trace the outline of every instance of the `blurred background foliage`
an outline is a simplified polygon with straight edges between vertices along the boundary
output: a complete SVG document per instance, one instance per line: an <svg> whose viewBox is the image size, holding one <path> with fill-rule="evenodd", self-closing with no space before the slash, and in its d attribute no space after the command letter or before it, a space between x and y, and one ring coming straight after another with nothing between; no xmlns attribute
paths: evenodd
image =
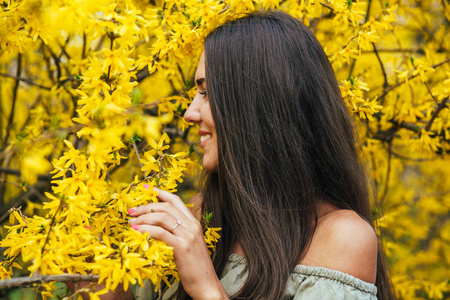
<svg viewBox="0 0 450 300"><path fill-rule="evenodd" d="M397 296L401 299L445 299L450 297L450 166L449 162L450 118L450 3L446 0L303 0L299 1L251 0L122 1L102 0L58 1L0 0L0 223L9 226L9 210L20 207L24 216L47 215L42 203L50 201L45 194L60 184L51 172L69 149L66 140L88 157L106 173L105 178L80 178L87 185L92 180L104 180L103 191L120 191L143 174L138 156L152 149L151 141L160 139L163 131L170 140L168 152L173 154L185 151L196 161L201 157L197 129L183 121L182 116L195 92L193 77L204 37L218 25L251 11L270 8L282 9L305 23L316 35L327 53L336 73L344 99L353 115L374 188L372 203L378 231L383 239ZM195 166L177 187L179 195L186 201L195 194L201 167ZM23 289L0 290L0 297L14 299L33 299L37 288ZM14 269L14 276L27 276L30 262L22 262L20 256L16 261L24 270ZM9 232L2 226L0 234L4 238ZM10 275L9 268L2 277ZM75 198L81 192L73 191Z"/></svg>

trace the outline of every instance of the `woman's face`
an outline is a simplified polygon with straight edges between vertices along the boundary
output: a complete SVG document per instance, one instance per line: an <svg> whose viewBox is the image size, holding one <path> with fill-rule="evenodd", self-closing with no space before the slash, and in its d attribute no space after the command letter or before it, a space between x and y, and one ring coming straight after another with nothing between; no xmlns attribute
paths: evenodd
<svg viewBox="0 0 450 300"><path fill-rule="evenodd" d="M217 137L213 118L207 93L207 90L205 78L205 62L204 51L200 58L199 64L195 76L195 80L197 88L197 93L189 107L185 113L184 116L185 121L191 123L195 123L199 125L200 145L204 152L203 161L203 167L209 171L217 171L218 165L218 154Z"/></svg>

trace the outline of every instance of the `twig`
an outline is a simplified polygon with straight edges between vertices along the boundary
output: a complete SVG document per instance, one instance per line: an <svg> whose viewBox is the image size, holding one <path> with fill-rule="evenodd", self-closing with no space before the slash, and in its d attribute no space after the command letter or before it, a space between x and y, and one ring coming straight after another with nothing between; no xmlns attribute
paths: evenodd
<svg viewBox="0 0 450 300"><path fill-rule="evenodd" d="M373 0L369 0L368 2L368 6L366 11L366 15L364 23L368 23L367 22L369 19L370 13L372 1Z"/></svg>
<svg viewBox="0 0 450 300"><path fill-rule="evenodd" d="M420 162L435 160L437 158L415 158L407 157L403 155L397 153L393 151L391 152L393 156L403 160L409 161Z"/></svg>
<svg viewBox="0 0 450 300"><path fill-rule="evenodd" d="M8 181L2 178L0 178L0 182L11 184L16 186L20 188L21 188L23 187L19 184L14 182Z"/></svg>
<svg viewBox="0 0 450 300"><path fill-rule="evenodd" d="M110 79L111 67L113 65L109 65L108 69L107 80L108 84L109 82L110 88L111 86L111 80L110 82L111 77ZM114 37L110 37L110 41L111 41L110 45L110 49L112 52L113 48Z"/></svg>
<svg viewBox="0 0 450 300"><path fill-rule="evenodd" d="M377 49L379 53L383 52L394 53L400 52L405 53L416 53L423 54L425 53L423 49L403 49L400 48L396 49ZM372 53L372 51L364 50L363 50L360 52L365 54L368 53Z"/></svg>
<svg viewBox="0 0 450 300"><path fill-rule="evenodd" d="M328 5L324 3L320 2L319 4L327 8L333 13L334 13L334 9Z"/></svg>
<svg viewBox="0 0 450 300"><path fill-rule="evenodd" d="M78 282L76 282L75 285L75 292L71 295L67 297L65 297L61 300L67 300L76 299L74 300L78 299L78 295L79 295L84 292L90 292L92 287L96 284L95 282L88 284L90 285L85 286L80 289L78 287Z"/></svg>
<svg viewBox="0 0 450 300"><path fill-rule="evenodd" d="M39 88L47 90L51 90L51 88L50 87L46 87L38 84L34 82L29 79L17 77L9 74L1 73L0 72L0 76L8 77L12 78L16 80L22 81L34 86L39 87Z"/></svg>
<svg viewBox="0 0 450 300"><path fill-rule="evenodd" d="M86 281L98 281L100 277L99 275L91 274L86 275L76 274L61 274L59 275L42 275L31 277L17 277L17 278L1 280L0 283L0 289L9 289L15 287L19 287L17 286L24 287L31 286L35 284L39 284L58 281L59 282L69 281L73 282Z"/></svg>
<svg viewBox="0 0 450 300"><path fill-rule="evenodd" d="M138 159L138 161L140 165L141 171L143 167L143 164L142 164L138 149L136 145L135 141L133 141L133 147L136 155ZM144 178L146 177L145 175L145 171L143 171L143 174Z"/></svg>
<svg viewBox="0 0 450 300"><path fill-rule="evenodd" d="M165 1L163 5L162 12L162 18L164 21L165 17L165 13L166 5L167 2ZM163 27L164 34L166 31L166 22Z"/></svg>
<svg viewBox="0 0 450 300"><path fill-rule="evenodd" d="M389 86L387 77L385 69L380 57L377 49L375 43L372 43L374 51L375 54L379 62L380 66L382 70L384 81L383 86L383 90L388 86Z"/></svg>
<svg viewBox="0 0 450 300"><path fill-rule="evenodd" d="M158 291L158 300L162 300L163 293L162 284L163 283L160 283Z"/></svg>
<svg viewBox="0 0 450 300"><path fill-rule="evenodd" d="M65 54L68 59L69 59L70 61L71 57L67 52L65 48L69 42L70 38L70 36L68 36L64 44L65 45L60 45L61 49L61 52L59 56L58 57L59 62L63 54ZM67 67L66 70L67 72Z"/></svg>
<svg viewBox="0 0 450 300"><path fill-rule="evenodd" d="M356 60L357 59L353 58L350 67L348 78L350 78L351 77L356 64ZM368 20L370 13L370 12L372 1L370 0L368 2L367 10L366 11L366 15L364 23L366 23ZM374 48L375 50L375 46L374 44Z"/></svg>
<svg viewBox="0 0 450 300"><path fill-rule="evenodd" d="M157 188L161 187L160 186L161 180L163 173L163 153L160 153L159 162L159 171L158 175Z"/></svg>
<svg viewBox="0 0 450 300"><path fill-rule="evenodd" d="M60 64L60 60L59 59L49 46L47 46L47 48L50 54L54 61L55 65L57 69L57 76L56 81L59 83L62 76L62 72Z"/></svg>
<svg viewBox="0 0 450 300"><path fill-rule="evenodd" d="M379 98L378 96L378 100L382 99L390 92L396 88L400 86L406 82L406 80L403 81L398 83L394 85L387 88ZM431 66L433 69L442 65L450 61L450 58L447 59L441 62ZM410 75L408 78L408 80L410 80L420 75L418 74L414 75Z"/></svg>
<svg viewBox="0 0 450 300"><path fill-rule="evenodd" d="M433 94L430 87L427 82L424 82L424 83L426 87L428 92L436 104L438 104L438 100L436 98Z"/></svg>
<svg viewBox="0 0 450 300"><path fill-rule="evenodd" d="M18 201L14 202L14 200L8 202L9 205L9 202L13 202L14 204L9 208L7 207L2 209L6 209L6 210L0 218L0 223L2 223L9 215L9 209L19 207L32 193L33 195L33 191L29 190L29 191L19 198L18 197Z"/></svg>
<svg viewBox="0 0 450 300"><path fill-rule="evenodd" d="M379 206L382 207L387 195L389 187L389 183L391 170L392 148L392 139L388 141L388 158L386 174L385 179L385 185L383 193L381 198L379 202Z"/></svg>
<svg viewBox="0 0 450 300"><path fill-rule="evenodd" d="M52 217L51 222L49 226L49 231L48 229L47 235L41 250L41 254L42 256L45 250L46 245L49 239L50 234L52 230L52 228L55 224L55 219L59 212L62 207L64 201L61 199L60 198L60 203L58 209L57 209Z"/></svg>
<svg viewBox="0 0 450 300"><path fill-rule="evenodd" d="M8 141L11 129L13 125L14 115L15 106L17 98L18 90L20 82L21 81L17 79L21 77L22 67L22 56L19 52L17 62L17 64L16 79L15 84L13 90L13 95L11 109L8 121L6 133L4 141L4 145L6 145Z"/></svg>
<svg viewBox="0 0 450 300"><path fill-rule="evenodd" d="M82 54L81 59L83 60L85 58L86 50L87 40L87 36L85 32L83 34L83 41Z"/></svg>
<svg viewBox="0 0 450 300"><path fill-rule="evenodd" d="M425 127L425 130L428 131L430 130L433 123L436 118L441 110L444 108L445 108L447 102L449 98L449 97L445 98L438 104L438 105L436 109L431 118Z"/></svg>
<svg viewBox="0 0 450 300"><path fill-rule="evenodd" d="M230 7L228 4L226 7L219 12L219 14L221 14L229 9Z"/></svg>
<svg viewBox="0 0 450 300"><path fill-rule="evenodd" d="M177 68L181 76L183 83L184 84L188 83L187 82L183 73L183 71L178 63L176 64L177 66Z"/></svg>

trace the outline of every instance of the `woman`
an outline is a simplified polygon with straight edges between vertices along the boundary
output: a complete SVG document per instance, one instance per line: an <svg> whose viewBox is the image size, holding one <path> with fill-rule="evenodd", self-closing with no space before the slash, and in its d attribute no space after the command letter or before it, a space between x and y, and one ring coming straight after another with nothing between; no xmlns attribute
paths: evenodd
<svg viewBox="0 0 450 300"><path fill-rule="evenodd" d="M221 26L208 35L196 74L198 92L184 117L187 122L198 124L202 147L204 151L203 166L207 170L202 193L202 212L213 212L212 227L222 227L221 237L211 260L202 237L202 226L177 196L163 191L158 192L161 203L149 204L129 211L135 219L131 227L172 245L182 285L172 287L163 298L168 299L172 295L177 299L361 299L393 299L382 252L373 229L368 198L367 178L359 161L351 118L343 101L331 66L322 48L312 33L298 21L283 12L274 11L252 14ZM150 299L151 286L137 291L137 299Z"/></svg>

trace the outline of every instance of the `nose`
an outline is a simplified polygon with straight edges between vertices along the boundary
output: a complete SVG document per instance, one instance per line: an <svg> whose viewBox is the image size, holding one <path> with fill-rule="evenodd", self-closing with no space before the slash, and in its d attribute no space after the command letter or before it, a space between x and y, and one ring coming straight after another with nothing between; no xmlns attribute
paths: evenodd
<svg viewBox="0 0 450 300"><path fill-rule="evenodd" d="M202 120L201 119L200 107L199 102L200 104L199 97L200 96L197 92L197 95L196 95L191 103L185 113L184 116L185 121L189 123L198 123Z"/></svg>

